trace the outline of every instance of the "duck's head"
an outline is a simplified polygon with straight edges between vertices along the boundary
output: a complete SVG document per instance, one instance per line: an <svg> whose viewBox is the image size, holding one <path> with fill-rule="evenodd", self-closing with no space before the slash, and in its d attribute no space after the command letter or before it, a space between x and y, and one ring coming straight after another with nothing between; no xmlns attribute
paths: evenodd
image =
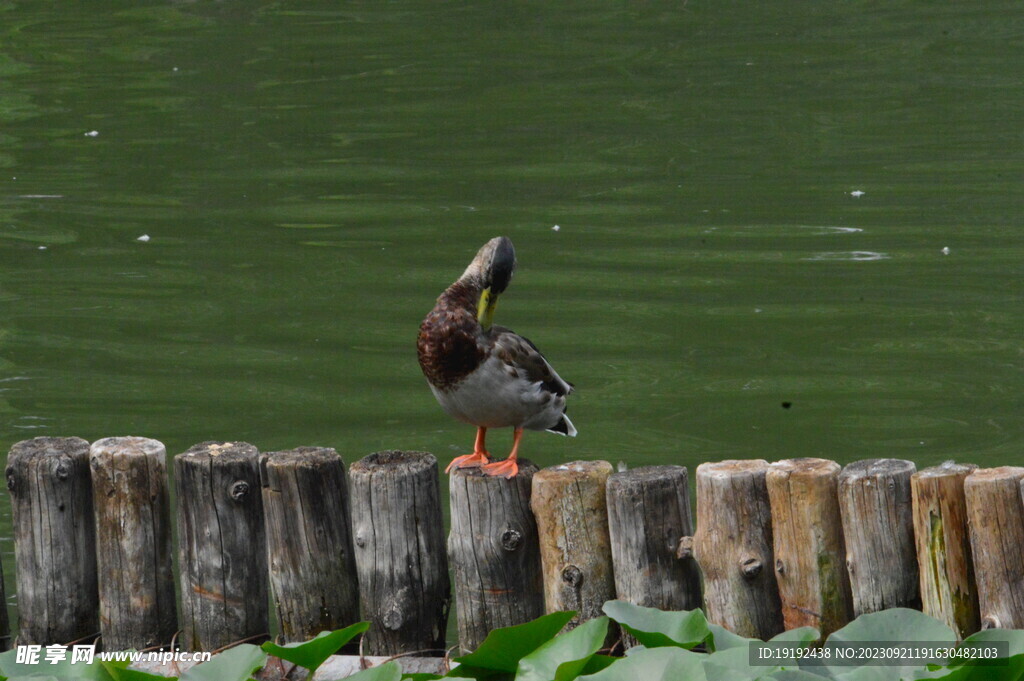
<svg viewBox="0 0 1024 681"><path fill-rule="evenodd" d="M477 319L485 329L491 326L497 298L508 287L516 267L515 251L510 239L502 236L493 238L481 248L463 274L461 279L472 278L479 284L481 291L477 307Z"/></svg>

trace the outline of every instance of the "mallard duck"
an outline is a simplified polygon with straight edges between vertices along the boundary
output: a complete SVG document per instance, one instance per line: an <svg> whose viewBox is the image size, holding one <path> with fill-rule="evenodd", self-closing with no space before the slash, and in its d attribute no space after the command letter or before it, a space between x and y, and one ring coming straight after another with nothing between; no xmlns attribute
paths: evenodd
<svg viewBox="0 0 1024 681"><path fill-rule="evenodd" d="M417 344L419 363L434 395L444 410L454 418L478 427L473 453L455 458L446 469L480 466L485 474L510 478L518 473L517 455L524 429L543 430L573 437L578 433L566 414L566 399L574 387L559 376L532 342L508 329L492 324L497 298L507 289L516 267L515 249L507 237L495 237L482 247L461 276L439 296L435 306L421 324ZM493 463L485 445L485 436L488 428L513 427L513 447L507 459Z"/></svg>

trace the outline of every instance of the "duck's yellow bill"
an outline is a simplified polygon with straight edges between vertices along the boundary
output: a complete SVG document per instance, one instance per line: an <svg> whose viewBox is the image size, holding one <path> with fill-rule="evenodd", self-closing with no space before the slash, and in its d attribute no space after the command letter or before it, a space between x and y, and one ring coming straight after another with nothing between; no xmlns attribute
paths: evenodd
<svg viewBox="0 0 1024 681"><path fill-rule="evenodd" d="M488 329L492 325L494 312L497 299L497 295L492 295L490 287L484 289L481 293L478 305L477 319L484 329Z"/></svg>

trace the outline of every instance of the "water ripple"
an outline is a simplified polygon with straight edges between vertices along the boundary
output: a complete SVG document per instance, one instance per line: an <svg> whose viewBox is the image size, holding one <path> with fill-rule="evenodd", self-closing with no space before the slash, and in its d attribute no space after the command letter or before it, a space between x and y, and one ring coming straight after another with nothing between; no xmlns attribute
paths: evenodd
<svg viewBox="0 0 1024 681"><path fill-rule="evenodd" d="M873 261L891 259L889 254L870 251L829 251L827 252L820 252L802 259L809 261L848 261L852 262L863 261Z"/></svg>

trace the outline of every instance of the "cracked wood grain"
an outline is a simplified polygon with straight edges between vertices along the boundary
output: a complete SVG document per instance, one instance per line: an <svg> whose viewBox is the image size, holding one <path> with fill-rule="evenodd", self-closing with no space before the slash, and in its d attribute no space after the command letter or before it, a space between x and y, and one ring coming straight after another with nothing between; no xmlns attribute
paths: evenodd
<svg viewBox="0 0 1024 681"><path fill-rule="evenodd" d="M40 437L16 443L9 452L6 469L7 485L11 498L17 585L20 644L40 644L66 643L98 632L98 591L92 489L89 467L89 443L80 438ZM2 625L2 634L7 635L8 628Z"/></svg>
<svg viewBox="0 0 1024 681"><path fill-rule="evenodd" d="M181 603L182 646L188 650L212 651L244 638L249 640L269 632L267 556L257 448L242 442L203 442L174 457L177 509Z"/></svg>
<svg viewBox="0 0 1024 681"><path fill-rule="evenodd" d="M386 451L371 454L352 465L350 472L352 488L352 516L363 619L370 621L371 627L364 637L364 653L376 655L389 655L419 651L443 652L450 601L450 583L444 537L437 462L434 456L426 452Z"/></svg>
<svg viewBox="0 0 1024 681"><path fill-rule="evenodd" d="M518 475L511 479L484 475L479 468L453 469L450 481L451 531L448 544L454 575L456 607L460 647L467 653L477 648L491 630L524 623L544 614L537 525L530 508L532 477L538 471L535 464L520 458Z"/></svg>
<svg viewBox="0 0 1024 681"><path fill-rule="evenodd" d="M359 620L358 588L349 516L348 487L342 459L334 449L319 447L302 447L290 450L260 454L263 511L265 517L267 562L281 636L287 642L304 641L314 637L321 631L339 629Z"/></svg>
<svg viewBox="0 0 1024 681"><path fill-rule="evenodd" d="M742 636L768 639L784 630L778 588L774 575L774 560L770 505L766 481L768 463L763 460L728 460L703 464L697 467L697 529L692 547L704 577L704 603L708 619Z"/></svg>
<svg viewBox="0 0 1024 681"><path fill-rule="evenodd" d="M158 441L140 437L111 437L94 442L90 449L97 554L100 630L105 650L141 649L169 644L177 629L172 561L171 532L165 446Z"/></svg>

